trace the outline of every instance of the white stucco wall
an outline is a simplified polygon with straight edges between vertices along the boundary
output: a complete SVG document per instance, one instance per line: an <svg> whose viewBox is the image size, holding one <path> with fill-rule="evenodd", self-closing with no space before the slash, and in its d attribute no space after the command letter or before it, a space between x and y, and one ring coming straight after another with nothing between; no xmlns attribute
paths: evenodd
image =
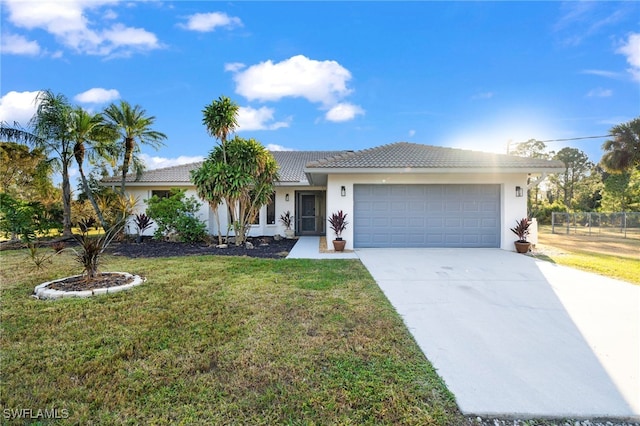
<svg viewBox="0 0 640 426"><path fill-rule="evenodd" d="M527 174L472 174L446 173L444 174L335 174L329 176L327 186L327 216L339 210L343 210L347 215L348 225L342 236L347 242L346 249L353 249L353 219L354 215L353 184L500 184L501 206L501 227L500 247L505 250L514 250L515 235L509 229L515 225L515 221L527 216L526 188ZM516 197L516 186L523 188L524 197ZM327 238L334 238L331 230L327 228ZM341 186L346 188L346 196L341 196Z"/></svg>

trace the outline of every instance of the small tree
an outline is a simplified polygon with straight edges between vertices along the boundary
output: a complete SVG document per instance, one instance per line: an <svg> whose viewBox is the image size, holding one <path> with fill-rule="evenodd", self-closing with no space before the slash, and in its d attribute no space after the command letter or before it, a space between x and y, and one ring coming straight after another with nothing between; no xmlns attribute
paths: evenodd
<svg viewBox="0 0 640 426"><path fill-rule="evenodd" d="M156 222L157 228L154 234L154 238L159 239L171 233L176 233L181 241L186 242L192 242L201 241L206 235L206 224L196 217L201 205L193 196L187 198L184 190L173 188L170 192L169 197L161 198L155 195L151 199L145 200L148 206L145 213Z"/></svg>

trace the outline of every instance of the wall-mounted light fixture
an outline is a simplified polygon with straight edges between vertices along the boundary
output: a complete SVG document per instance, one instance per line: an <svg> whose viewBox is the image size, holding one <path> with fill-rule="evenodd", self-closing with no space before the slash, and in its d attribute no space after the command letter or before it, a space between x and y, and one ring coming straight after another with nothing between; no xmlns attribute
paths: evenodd
<svg viewBox="0 0 640 426"><path fill-rule="evenodd" d="M285 196L285 201L286 201L288 202L290 198L288 192Z"/></svg>
<svg viewBox="0 0 640 426"><path fill-rule="evenodd" d="M346 196L346 190L345 186L341 186L341 196L344 196L342 197Z"/></svg>
<svg viewBox="0 0 640 426"><path fill-rule="evenodd" d="M518 186L516 186L515 191L516 193L516 197L523 197L523 191L522 187Z"/></svg>

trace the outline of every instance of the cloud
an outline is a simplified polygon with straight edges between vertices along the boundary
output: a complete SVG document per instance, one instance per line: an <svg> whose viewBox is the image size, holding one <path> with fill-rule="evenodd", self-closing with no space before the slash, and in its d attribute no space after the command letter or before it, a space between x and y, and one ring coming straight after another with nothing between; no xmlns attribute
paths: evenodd
<svg viewBox="0 0 640 426"><path fill-rule="evenodd" d="M27 125L28 121L32 118L36 111L37 106L35 100L40 92L38 91L29 91L21 92L11 91L0 98L0 121L8 123L11 125L15 122L19 123L23 126Z"/></svg>
<svg viewBox="0 0 640 426"><path fill-rule="evenodd" d="M290 117L287 121L273 122L274 111L272 108L264 107L257 109L250 107L239 107L238 114L238 131L261 130L276 130L284 127L288 127L291 120Z"/></svg>
<svg viewBox="0 0 640 426"><path fill-rule="evenodd" d="M54 36L57 41L67 48L79 53L104 56L128 56L137 51L146 51L161 48L160 43L154 34L140 28L131 28L119 23L111 24L109 28L100 28L99 24L107 20L113 20L116 16L112 9L102 10L102 6L118 3L114 0L84 0L52 1L48 0L36 1L6 0L2 3L6 6L9 22L17 27L29 30L44 30ZM95 15L96 19L89 19L89 15ZM107 19L102 18L102 13L106 13Z"/></svg>
<svg viewBox="0 0 640 426"><path fill-rule="evenodd" d="M93 88L74 96L74 98L77 102L84 103L91 103L100 104L112 101L120 98L119 92L115 89Z"/></svg>
<svg viewBox="0 0 640 426"><path fill-rule="evenodd" d="M144 153L140 154L140 158L146 166L147 170L150 170L175 166L185 164L189 164L202 161L205 159L201 156L180 156L176 158L168 158L156 156L151 156Z"/></svg>
<svg viewBox="0 0 640 426"><path fill-rule="evenodd" d="M492 92L482 92L480 93L475 94L470 98L473 100L481 100L490 99L494 97L494 93Z"/></svg>
<svg viewBox="0 0 640 426"><path fill-rule="evenodd" d="M275 144L267 144L266 146L267 150L272 151L293 151L293 149L284 147L284 146L279 145Z"/></svg>
<svg viewBox="0 0 640 426"><path fill-rule="evenodd" d="M326 114L325 117L328 121L337 122L341 122L348 121L354 119L356 115L364 115L364 110L359 106L348 103L339 103L331 108Z"/></svg>
<svg viewBox="0 0 640 426"><path fill-rule="evenodd" d="M224 13L220 12L213 12L211 13L197 13L188 17L186 24L179 24L180 27L188 30L202 32L213 32L217 27L232 29L230 28L239 27L243 25L241 20L236 17L231 17Z"/></svg>
<svg viewBox="0 0 640 426"><path fill-rule="evenodd" d="M604 89L599 87L589 91L586 95L586 97L610 97L613 95L613 91L610 89Z"/></svg>
<svg viewBox="0 0 640 426"><path fill-rule="evenodd" d="M626 42L616 50L616 53L625 55L627 62L632 66L628 70L632 75L635 80L640 81L640 33L631 33L628 38Z"/></svg>
<svg viewBox="0 0 640 426"><path fill-rule="evenodd" d="M224 70L230 72L236 72L246 67L246 65L242 63L236 62L234 63L226 63L224 66Z"/></svg>
<svg viewBox="0 0 640 426"><path fill-rule="evenodd" d="M608 78L617 79L621 77L621 74L617 72L610 71L604 70L589 69L585 70L582 70L581 73L584 74L589 74Z"/></svg>
<svg viewBox="0 0 640 426"><path fill-rule="evenodd" d="M38 55L41 51L39 44L35 41L30 41L20 35L6 33L2 35L0 47L0 51L4 54L27 55L33 56Z"/></svg>
<svg viewBox="0 0 640 426"><path fill-rule="evenodd" d="M313 103L320 103L326 106L332 106L340 99L350 94L351 90L347 88L347 83L351 78L351 73L336 61L319 61L310 59L302 55L298 55L277 63L269 60L249 67L245 70L236 72L234 78L236 85L236 92L249 100L270 101L277 101L286 97L295 97L304 98Z"/></svg>
<svg viewBox="0 0 640 426"><path fill-rule="evenodd" d="M416 131L412 129L408 132L409 137L413 137L416 133Z"/></svg>

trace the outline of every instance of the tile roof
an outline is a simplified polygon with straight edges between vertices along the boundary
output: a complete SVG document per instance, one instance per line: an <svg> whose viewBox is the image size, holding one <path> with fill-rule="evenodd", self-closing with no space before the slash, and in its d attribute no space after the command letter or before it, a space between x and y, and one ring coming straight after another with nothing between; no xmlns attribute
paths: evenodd
<svg viewBox="0 0 640 426"><path fill-rule="evenodd" d="M306 182L306 176L303 170L305 165L309 162L323 158L337 156L345 153L347 151L270 151L279 165L280 182ZM144 171L137 181L134 174L128 175L127 182L146 183L190 183L190 171L200 167L201 162L187 164L164 168ZM106 183L116 183L120 182L121 176L114 176L101 180Z"/></svg>
<svg viewBox="0 0 640 426"><path fill-rule="evenodd" d="M564 169L564 164L559 161L520 157L503 154L497 154L404 142L400 142L358 151L350 151L334 156L310 162L306 164L307 169L392 169L397 168L408 169L461 168L514 169Z"/></svg>

